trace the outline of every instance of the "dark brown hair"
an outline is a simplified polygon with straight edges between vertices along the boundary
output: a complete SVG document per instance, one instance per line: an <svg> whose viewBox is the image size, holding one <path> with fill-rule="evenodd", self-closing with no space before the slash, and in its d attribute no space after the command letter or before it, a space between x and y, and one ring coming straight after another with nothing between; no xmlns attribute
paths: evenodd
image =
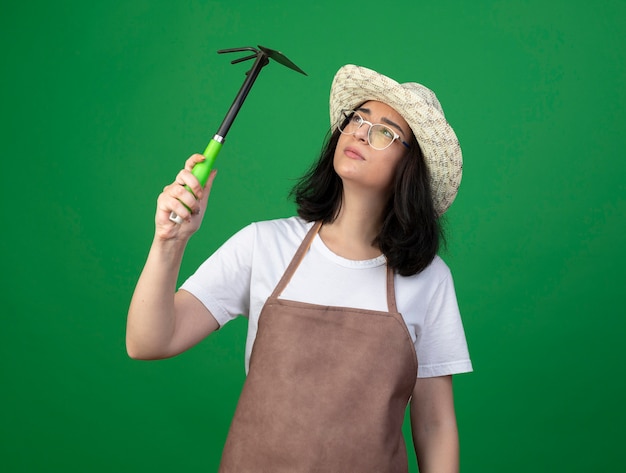
<svg viewBox="0 0 626 473"><path fill-rule="evenodd" d="M385 256L389 266L405 277L421 272L430 264L437 253L443 234L433 203L428 170L425 164L422 152L415 138L412 137L409 150L399 163L396 170L392 193L386 205L381 230L373 243L377 244ZM308 221L332 222L337 216L342 204L343 183L335 171L333 163L335 151L341 132L337 129L327 137L320 157L313 165L299 180L290 193L296 204L299 216Z"/></svg>

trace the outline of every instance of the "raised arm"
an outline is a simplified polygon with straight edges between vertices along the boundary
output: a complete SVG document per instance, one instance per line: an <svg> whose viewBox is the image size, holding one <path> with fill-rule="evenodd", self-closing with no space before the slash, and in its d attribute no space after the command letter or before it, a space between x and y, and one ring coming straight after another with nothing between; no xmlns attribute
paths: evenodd
<svg viewBox="0 0 626 473"><path fill-rule="evenodd" d="M158 198L155 219L155 234L146 263L137 283L130 305L127 320L126 345L129 356L138 359L159 359L174 356L190 348L219 327L215 319L199 300L185 291L176 292L176 285L184 251L191 235L196 232L202 222L215 173L212 171L204 190L191 172L195 164L204 160L204 156L196 154L188 159L173 183L165 187ZM172 211L185 220L179 225L168 219ZM189 186L197 198L185 189L184 185Z"/></svg>

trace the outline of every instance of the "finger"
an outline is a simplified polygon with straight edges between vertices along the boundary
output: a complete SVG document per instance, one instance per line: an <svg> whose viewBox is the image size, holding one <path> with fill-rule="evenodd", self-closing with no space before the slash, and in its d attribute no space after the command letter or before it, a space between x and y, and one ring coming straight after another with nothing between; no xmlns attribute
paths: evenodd
<svg viewBox="0 0 626 473"><path fill-rule="evenodd" d="M182 223L182 221L190 221L191 218L195 210L189 207L184 203L177 199L175 199L170 196L165 196L159 206L159 210L162 211L162 218L164 222L168 220L175 221L170 219L171 215L174 214L179 218L174 223Z"/></svg>
<svg viewBox="0 0 626 473"><path fill-rule="evenodd" d="M171 222L178 223L171 219L171 215L176 215L181 224L185 217L184 215L179 215L172 209L178 205L170 196L165 193L159 195L157 202L157 206L156 221L157 225L164 225L168 227L173 223ZM181 214L185 211L184 206L182 206Z"/></svg>
<svg viewBox="0 0 626 473"><path fill-rule="evenodd" d="M197 182L192 189L192 187L188 185L182 186L183 185L174 184L167 186L165 191L167 195L174 198L179 201L190 209L194 209L197 205L198 199L195 194L202 193L202 190L199 186Z"/></svg>
<svg viewBox="0 0 626 473"><path fill-rule="evenodd" d="M190 193L186 191L186 195L181 195L179 192L182 187L174 185L178 189L172 189L167 192L171 195L186 207L187 212L179 216L187 221L194 217L202 219L203 215L201 216L204 212L207 206L207 203L211 187L217 173L217 170L212 170L209 177L201 199L189 199Z"/></svg>
<svg viewBox="0 0 626 473"><path fill-rule="evenodd" d="M196 164L205 160L205 156L198 154L194 154L187 159L185 163L185 167L178 173L173 183L164 187L162 192L158 199L159 221L166 222L181 223L181 221L191 221L193 217L203 219L200 215L206 207L209 193L216 174L216 169L211 172L203 189L197 178L191 171ZM170 218L173 214L178 217L176 222Z"/></svg>
<svg viewBox="0 0 626 473"><path fill-rule="evenodd" d="M206 158L203 154L195 153L188 158L185 163L184 169L188 170L187 171L191 172L194 166L198 163L202 162L206 160Z"/></svg>
<svg viewBox="0 0 626 473"><path fill-rule="evenodd" d="M173 212L180 216L183 219L188 219L192 211L193 213L193 207L196 202L195 198L183 187L174 183L164 188L157 201L159 220L165 221L169 218L171 213Z"/></svg>
<svg viewBox="0 0 626 473"><path fill-rule="evenodd" d="M176 224L180 225L181 224L184 222L183 218L178 215L174 212L171 212L170 215L169 219Z"/></svg>
<svg viewBox="0 0 626 473"><path fill-rule="evenodd" d="M203 189L201 185L196 176L186 169L182 169L177 175L174 182L180 186L187 186L191 192L195 197L199 199L202 197Z"/></svg>

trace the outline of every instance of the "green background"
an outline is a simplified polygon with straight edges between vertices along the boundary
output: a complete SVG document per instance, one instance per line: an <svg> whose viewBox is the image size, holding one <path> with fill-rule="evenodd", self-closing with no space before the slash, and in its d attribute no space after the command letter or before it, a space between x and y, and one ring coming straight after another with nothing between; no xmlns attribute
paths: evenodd
<svg viewBox="0 0 626 473"><path fill-rule="evenodd" d="M623 471L626 423L624 367L625 213L626 3L622 1L326 1L65 1L4 2L0 9L2 144L2 263L0 427L0 470L9 472L166 471L215 471L243 378L244 321L240 319L180 357L160 362L130 361L124 347L125 317L131 294L151 241L155 200L162 187L171 181L188 155L204 149L242 83L247 65L232 66L216 49L260 44L282 51L310 75L306 78L276 64L264 69L217 158L219 171L206 220L188 247L181 280L232 233L252 221L291 215L295 210L286 193L318 153L328 126L328 91L334 72L345 63L364 65L403 81L418 81L436 90L464 150L464 174L459 196L447 215L448 247L442 254L453 271L475 372L454 378L463 472Z"/></svg>

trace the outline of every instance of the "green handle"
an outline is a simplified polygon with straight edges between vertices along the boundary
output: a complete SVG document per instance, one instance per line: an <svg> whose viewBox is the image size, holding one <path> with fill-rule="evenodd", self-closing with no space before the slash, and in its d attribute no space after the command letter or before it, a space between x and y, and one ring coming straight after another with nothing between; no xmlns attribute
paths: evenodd
<svg viewBox="0 0 626 473"><path fill-rule="evenodd" d="M203 154L206 158L206 160L195 165L192 171L192 174L197 177L202 187L204 187L207 181L214 164L216 158L223 144L212 138L207 146Z"/></svg>
<svg viewBox="0 0 626 473"><path fill-rule="evenodd" d="M196 164L192 170L192 174L198 179L202 187L204 187L207 181L214 164L216 158L223 144L213 139L211 139L203 154L206 159L202 162ZM185 186L188 191L193 193L189 187Z"/></svg>
<svg viewBox="0 0 626 473"><path fill-rule="evenodd" d="M206 159L202 162L196 164L192 170L192 174L197 178L203 188L205 186L214 164L216 158L222 146L222 143L213 138L207 146L203 154ZM170 219L176 223L182 223L182 219L177 216L175 212L171 212ZM185 185L186 189L193 194L192 189Z"/></svg>

